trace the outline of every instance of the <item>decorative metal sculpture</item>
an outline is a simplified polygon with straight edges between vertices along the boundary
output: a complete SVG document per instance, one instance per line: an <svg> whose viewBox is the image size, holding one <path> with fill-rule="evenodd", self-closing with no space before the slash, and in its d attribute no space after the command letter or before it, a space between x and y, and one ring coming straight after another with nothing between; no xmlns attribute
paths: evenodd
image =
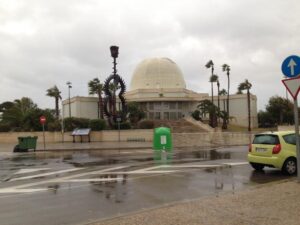
<svg viewBox="0 0 300 225"><path fill-rule="evenodd" d="M109 124L113 129L117 123L118 122L122 122L126 121L127 112L127 108L125 99L123 95L124 94L126 90L126 86L124 81L117 73L116 64L116 59L118 56L118 51L119 47L117 46L112 46L110 47L111 55L114 59L113 64L113 74L110 75L106 80L104 84L104 91L105 95L104 102L104 114L107 116ZM120 100L117 102L117 96ZM119 92L118 96L117 94L117 89ZM118 104L118 108L116 103L120 103Z"/></svg>

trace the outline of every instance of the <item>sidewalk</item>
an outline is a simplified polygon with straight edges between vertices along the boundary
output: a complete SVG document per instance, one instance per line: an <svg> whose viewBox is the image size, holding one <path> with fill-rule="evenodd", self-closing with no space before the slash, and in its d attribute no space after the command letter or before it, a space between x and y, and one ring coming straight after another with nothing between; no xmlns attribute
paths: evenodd
<svg viewBox="0 0 300 225"><path fill-rule="evenodd" d="M236 194L226 193L218 197L212 196L192 201L173 204L159 208L142 211L110 219L105 220L101 222L91 223L88 225L141 225L195 225L281 225L285 224L292 225L299 225L300 211L300 183L294 179L268 184L238 192Z"/></svg>
<svg viewBox="0 0 300 225"><path fill-rule="evenodd" d="M114 150L137 149L152 149L152 142L86 142L82 143L78 142L75 143L71 142L66 142L62 143L46 143L46 147L45 150L48 151L55 151L88 150L108 150L112 149ZM13 144L9 143L10 144L6 144L0 143L0 152L13 152L14 147L17 143ZM36 151L43 151L44 147L43 143L39 143L38 142Z"/></svg>

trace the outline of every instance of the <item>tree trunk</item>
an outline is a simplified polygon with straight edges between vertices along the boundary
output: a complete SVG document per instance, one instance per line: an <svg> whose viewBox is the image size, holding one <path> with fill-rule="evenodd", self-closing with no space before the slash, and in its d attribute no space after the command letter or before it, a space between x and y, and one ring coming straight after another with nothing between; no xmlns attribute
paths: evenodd
<svg viewBox="0 0 300 225"><path fill-rule="evenodd" d="M214 104L213 90L213 82L211 82L211 90L212 100L212 104Z"/></svg>
<svg viewBox="0 0 300 225"><path fill-rule="evenodd" d="M59 117L59 98L57 97L55 97L55 109L56 119L60 118Z"/></svg>
<svg viewBox="0 0 300 225"><path fill-rule="evenodd" d="M228 119L227 124L229 124L229 115L230 117L229 110L229 96L230 82L229 72L227 72L228 82L227 98L227 117Z"/></svg>

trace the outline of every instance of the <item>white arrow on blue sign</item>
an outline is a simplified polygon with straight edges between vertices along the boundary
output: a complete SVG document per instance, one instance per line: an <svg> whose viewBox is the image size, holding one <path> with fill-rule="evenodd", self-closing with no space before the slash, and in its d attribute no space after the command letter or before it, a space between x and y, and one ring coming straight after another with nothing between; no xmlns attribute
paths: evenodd
<svg viewBox="0 0 300 225"><path fill-rule="evenodd" d="M283 61L281 68L284 75L290 78L294 78L300 75L300 57L295 55L292 55L288 57Z"/></svg>

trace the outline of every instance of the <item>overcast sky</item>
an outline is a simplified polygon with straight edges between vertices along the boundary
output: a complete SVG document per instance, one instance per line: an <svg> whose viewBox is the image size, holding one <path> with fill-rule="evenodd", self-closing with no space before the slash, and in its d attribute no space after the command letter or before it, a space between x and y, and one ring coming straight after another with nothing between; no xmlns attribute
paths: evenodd
<svg viewBox="0 0 300 225"><path fill-rule="evenodd" d="M253 84L251 92L258 96L258 109L264 109L270 97L276 95L285 97L286 91L282 83L281 62L291 54L300 54L300 5L298 0L183 0L65 0L1 0L0 5L0 102L14 100L24 96L29 97L42 108L54 108L54 100L46 95L46 90L56 84L61 91L64 100L67 96L67 81L71 81L73 85L71 96L88 96L87 82L97 76L102 82L112 71L112 60L108 46L119 45L118 71L129 87L132 74L137 64L145 58L154 57L167 57L176 62L183 72L188 89L203 93L210 93L209 77L211 71L205 68L205 63L211 59L215 62L215 72L220 77L221 88L226 88L227 77L220 67L224 62L231 66L231 93L236 93L238 84L247 79Z"/></svg>

